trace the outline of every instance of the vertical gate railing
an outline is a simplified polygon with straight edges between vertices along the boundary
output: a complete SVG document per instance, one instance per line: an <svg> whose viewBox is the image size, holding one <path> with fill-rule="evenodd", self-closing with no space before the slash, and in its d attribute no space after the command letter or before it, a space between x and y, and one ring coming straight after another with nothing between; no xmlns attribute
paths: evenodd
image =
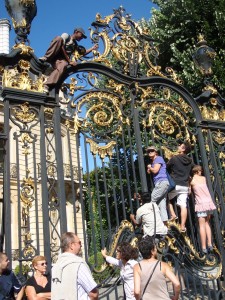
<svg viewBox="0 0 225 300"><path fill-rule="evenodd" d="M119 298L123 290L118 284L118 271L104 264L100 251L105 245L114 256L117 244L123 240L127 240L134 244L141 232L129 222L129 213L135 213L139 205L134 196L139 192L151 190L153 186L151 178L146 172L146 166L149 162L145 152L146 147L150 144L156 145L166 160L175 153L177 144L188 139L193 145L192 157L194 162L203 165L208 184L217 206L217 211L213 214L212 227L215 246L212 254L202 257L198 254L201 250L197 219L194 213L194 199L190 196L188 209L187 234L182 234L178 222L168 222L169 231L165 240L157 248L162 259L171 263L182 284L181 299L199 298L218 299L223 295L223 277L225 272L224 239L224 138L224 107L217 108L223 121L213 120L213 116L205 112L210 106L210 102L203 107L183 88L174 71L169 68L168 73L162 73L156 62L158 53L150 36L124 12L122 6L111 15L103 19L98 15L92 25L91 37L94 42L102 43L103 53L96 51L92 61L86 61L75 52L75 57L84 61L73 68L69 66L61 81L49 95L43 94L43 87L45 67L35 56L32 49L23 43L17 44L10 56L0 56L1 72L4 88L2 93L4 110L1 114L7 139L5 144L3 202L4 212L4 248L17 262L29 264L35 255L41 253L45 254L49 262L55 262L60 251L60 235L67 230L76 232L83 241L83 256L92 268L93 276L101 286L100 298L104 299ZM61 83L75 72L70 84L66 83L63 89L64 95L59 95ZM10 176L10 166L12 163L16 165L14 177ZM110 61L109 57L113 57L115 64ZM73 173L77 167L77 174Z"/></svg>

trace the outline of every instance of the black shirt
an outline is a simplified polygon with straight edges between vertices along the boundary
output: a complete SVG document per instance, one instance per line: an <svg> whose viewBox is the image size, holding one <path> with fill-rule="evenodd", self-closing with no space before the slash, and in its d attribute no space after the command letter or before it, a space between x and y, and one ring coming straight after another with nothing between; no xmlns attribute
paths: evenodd
<svg viewBox="0 0 225 300"><path fill-rule="evenodd" d="M50 274L48 274L44 276L48 277L47 278L47 283L45 287L43 287L37 284L36 280L35 280L34 276L33 276L27 280L26 285L27 286L33 286L36 292L36 294L42 293L51 292L51 278Z"/></svg>

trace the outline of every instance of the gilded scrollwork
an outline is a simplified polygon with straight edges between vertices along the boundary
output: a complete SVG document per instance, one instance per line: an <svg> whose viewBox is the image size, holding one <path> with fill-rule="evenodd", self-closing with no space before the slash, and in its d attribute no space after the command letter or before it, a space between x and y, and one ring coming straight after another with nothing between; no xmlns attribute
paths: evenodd
<svg viewBox="0 0 225 300"><path fill-rule="evenodd" d="M18 65L11 69L5 70L7 69L4 70L3 79L3 86L6 87L14 88L22 90L26 90L35 92L39 92L43 93L43 84L45 80L45 76L43 75L42 75L35 80L33 80L30 76L29 72L30 68L30 64L28 61L24 60L20 60L18 64Z"/></svg>
<svg viewBox="0 0 225 300"><path fill-rule="evenodd" d="M29 123L35 120L36 116L36 114L30 110L29 104L30 103L26 102L22 104L19 109L17 108L15 108L13 109L15 117L18 121L26 123Z"/></svg>
<svg viewBox="0 0 225 300"><path fill-rule="evenodd" d="M112 157L113 153L113 150L116 144L116 142L112 141L110 142L106 145L100 146L100 145L96 143L92 140L88 138L86 142L90 144L91 153L92 151L93 155L97 155L97 154L103 159L108 155L110 157Z"/></svg>
<svg viewBox="0 0 225 300"><path fill-rule="evenodd" d="M74 118L74 129L76 133L79 129L84 130L88 130L92 136L93 135L102 134L108 132L108 134L120 134L121 130L121 124L126 121L123 116L121 108L121 99L116 95L112 93L103 92L99 92L95 91L97 92L88 93L84 96L77 103L71 106L75 109ZM84 118L79 117L79 115L82 111L82 107L86 110Z"/></svg>
<svg viewBox="0 0 225 300"><path fill-rule="evenodd" d="M182 138L186 137L186 140L190 140L190 134L187 128L188 121L183 114L173 107L172 105L163 103L164 102L151 102L151 109L149 114L148 121L146 125L150 127L150 126L155 128L155 133L156 137L157 135L162 133L168 136L172 136L177 138L176 139Z"/></svg>
<svg viewBox="0 0 225 300"><path fill-rule="evenodd" d="M29 55L29 54L34 52L34 50L29 46L23 43L18 43L20 44L15 44L13 47L13 49L20 49L22 50L21 55Z"/></svg>

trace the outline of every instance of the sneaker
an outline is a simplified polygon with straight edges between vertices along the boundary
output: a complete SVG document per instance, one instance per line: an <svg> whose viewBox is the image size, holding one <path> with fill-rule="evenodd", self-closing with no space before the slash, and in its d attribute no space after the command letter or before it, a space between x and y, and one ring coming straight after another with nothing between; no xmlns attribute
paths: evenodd
<svg viewBox="0 0 225 300"><path fill-rule="evenodd" d="M213 246L208 246L207 250L208 250L209 253L213 253Z"/></svg>
<svg viewBox="0 0 225 300"><path fill-rule="evenodd" d="M41 57L38 59L42 62L46 62L47 60L48 59L44 56L42 57Z"/></svg>
<svg viewBox="0 0 225 300"><path fill-rule="evenodd" d="M207 249L202 249L202 252L205 254L207 254Z"/></svg>

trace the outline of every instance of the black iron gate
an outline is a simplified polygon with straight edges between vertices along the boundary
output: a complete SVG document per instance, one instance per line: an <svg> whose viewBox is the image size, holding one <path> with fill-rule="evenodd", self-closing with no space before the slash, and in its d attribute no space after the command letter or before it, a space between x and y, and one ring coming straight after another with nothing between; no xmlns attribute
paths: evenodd
<svg viewBox="0 0 225 300"><path fill-rule="evenodd" d="M175 222L168 222L169 232L165 241L159 245L158 250L162 258L170 263L180 280L182 286L181 299L220 299L224 294L223 275L225 271L224 258L224 198L225 194L224 171L225 114L224 108L213 95L200 104L182 86L173 70L169 69L164 74L156 64L157 51L150 36L126 15L121 7L111 15L103 19L98 15L92 25L91 36L92 40L99 43L102 50L94 52L94 57L77 65L76 69L70 67L61 82L49 96L43 93L43 75L45 66L35 57L31 48L23 44L17 44L11 54L0 57L1 70L3 78L2 107L3 132L6 136L3 179L4 241L1 247L11 254L15 262L19 262L20 270L26 269L33 257L40 253L45 253L49 262L54 262L59 252L59 237L65 230L77 232L83 242L83 255L91 267L95 278L100 283L100 299L118 299L123 293L118 281L118 272L111 267L104 264L100 251L105 245L114 256L116 244L123 239L134 243L137 233L129 220L129 215L136 211L138 204L134 197L135 193L152 190L152 181L145 171L148 160L145 154L145 148L151 144L158 147L162 156L167 160L176 150L177 145L187 139L192 145L191 155L195 163L203 166L211 193L214 197L217 209L213 216L212 222L214 249L212 254L203 257L199 254L201 249L197 221L194 212L194 200L190 196L188 210L187 233L181 233L179 224ZM72 75L70 82L62 82Z"/></svg>

